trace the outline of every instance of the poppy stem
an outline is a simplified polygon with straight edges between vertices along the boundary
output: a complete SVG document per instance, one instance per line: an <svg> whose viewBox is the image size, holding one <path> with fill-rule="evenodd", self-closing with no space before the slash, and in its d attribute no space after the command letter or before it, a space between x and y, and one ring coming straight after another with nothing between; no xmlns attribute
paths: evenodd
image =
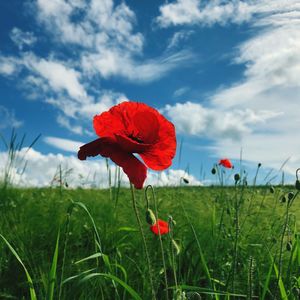
<svg viewBox="0 0 300 300"><path fill-rule="evenodd" d="M153 283L152 274L152 270L151 266L150 257L147 246L146 241L146 239L142 228L142 224L140 219L137 207L136 200L132 183L130 181L130 185L132 200L133 207L138 224L140 233L141 234L145 250L147 263L148 267L149 275L150 287L151 285L152 299L155 300L156 300L156 297Z"/></svg>
<svg viewBox="0 0 300 300"><path fill-rule="evenodd" d="M160 229L160 226L157 226L158 230L158 234L160 243L161 252L162 256L162 260L164 271L165 286L166 292L166 300L168 300L169 299L168 294L168 283L166 269L166 265L164 252L162 240ZM150 187L152 193L152 197L154 202L155 212L156 219L158 220L158 214L157 203L153 187L150 185L148 185L145 191L145 196L146 194L147 195L147 191ZM148 204L148 200L147 196L146 197L147 201L147 205Z"/></svg>

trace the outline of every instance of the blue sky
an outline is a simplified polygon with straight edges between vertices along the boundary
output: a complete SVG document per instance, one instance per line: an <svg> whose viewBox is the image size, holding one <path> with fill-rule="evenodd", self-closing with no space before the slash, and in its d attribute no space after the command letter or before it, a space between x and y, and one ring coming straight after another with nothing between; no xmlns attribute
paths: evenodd
<svg viewBox="0 0 300 300"><path fill-rule="evenodd" d="M299 126L300 58L300 5L298 0L222 1L179 0L171 1L53 0L40 0L22 1L16 0L12 2L0 1L0 130L7 138L14 126L20 134L26 133L28 142L41 132L42 136L30 156L32 171L28 175L31 179L42 169L49 167L50 156L60 162L67 161L74 164L77 146L96 138L92 125L92 117L123 100L132 100L146 103L158 109L176 125L178 141L183 140L182 160L179 166L177 156L171 169L188 169L195 181L204 179L199 177L201 166L206 170L206 179L213 179L209 172L212 165L223 157L228 157L238 166L242 147L244 164L251 175L260 161L263 165L262 173L266 173L273 167L275 174L284 161L290 158L284 169L288 177L300 164L300 142L297 136ZM78 172L84 173L83 167L92 166L87 161L85 166L78 164Z"/></svg>

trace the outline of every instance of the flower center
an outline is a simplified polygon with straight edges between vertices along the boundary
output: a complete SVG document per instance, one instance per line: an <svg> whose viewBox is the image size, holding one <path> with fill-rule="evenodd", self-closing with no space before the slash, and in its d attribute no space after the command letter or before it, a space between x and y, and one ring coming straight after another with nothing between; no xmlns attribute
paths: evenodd
<svg viewBox="0 0 300 300"><path fill-rule="evenodd" d="M141 144L144 144L143 139L142 141L139 137L132 135L134 134L130 134L128 137L132 140L133 140Z"/></svg>

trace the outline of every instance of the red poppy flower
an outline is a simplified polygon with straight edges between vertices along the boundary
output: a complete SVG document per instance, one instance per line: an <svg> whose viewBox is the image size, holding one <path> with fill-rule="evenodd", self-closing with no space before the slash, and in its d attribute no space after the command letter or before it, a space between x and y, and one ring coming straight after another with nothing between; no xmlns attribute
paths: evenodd
<svg viewBox="0 0 300 300"><path fill-rule="evenodd" d="M93 124L96 133L100 138L82 146L78 153L78 159L83 160L90 156L95 156L99 154L104 157L108 157L114 162L122 168L136 188L141 189L146 178L147 174L147 167L154 170L164 170L170 166L175 155L176 149L176 142L175 129L174 125L170 122L156 110L142 103L134 102L123 102L115 106L108 111L94 117ZM133 152L139 154L145 164L133 155Z"/></svg>
<svg viewBox="0 0 300 300"><path fill-rule="evenodd" d="M233 166L230 160L225 158L226 159L222 159L219 161L219 165L221 165L226 168L233 168Z"/></svg>
<svg viewBox="0 0 300 300"><path fill-rule="evenodd" d="M151 226L150 225L150 229L154 234L159 235L159 231L161 235L167 234L169 231L169 226L168 222L166 222L162 220L158 219L156 223L157 224L155 224Z"/></svg>

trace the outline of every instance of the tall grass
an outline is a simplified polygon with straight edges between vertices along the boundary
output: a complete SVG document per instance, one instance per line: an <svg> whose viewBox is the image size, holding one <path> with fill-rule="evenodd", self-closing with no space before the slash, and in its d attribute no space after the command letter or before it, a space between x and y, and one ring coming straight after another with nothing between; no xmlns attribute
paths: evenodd
<svg viewBox="0 0 300 300"><path fill-rule="evenodd" d="M26 189L14 188L11 184L13 174L12 169L17 167L17 153L21 150L25 137L18 141L14 132L9 143L5 142L9 153L4 175L3 187L0 191L1 203L15 203L11 205L0 206L0 299L114 299L118 300L135 299L173 299L177 300L198 299L298 299L300 288L300 246L298 193L300 189L299 181L295 186L270 186L270 181L266 180L266 186L256 186L261 166L258 166L254 179L250 180L242 165L237 177L215 165L215 174L218 187L191 187L187 181L179 187L158 188L154 190L150 187L143 192L120 187L120 168L113 175L107 163L109 190L71 190L66 187L65 173L59 166L56 178L60 184L44 189ZM151 205L154 209L156 218L169 219L170 233L164 236L154 236L144 218L140 218ZM26 158L18 159L19 168L26 168Z"/></svg>

